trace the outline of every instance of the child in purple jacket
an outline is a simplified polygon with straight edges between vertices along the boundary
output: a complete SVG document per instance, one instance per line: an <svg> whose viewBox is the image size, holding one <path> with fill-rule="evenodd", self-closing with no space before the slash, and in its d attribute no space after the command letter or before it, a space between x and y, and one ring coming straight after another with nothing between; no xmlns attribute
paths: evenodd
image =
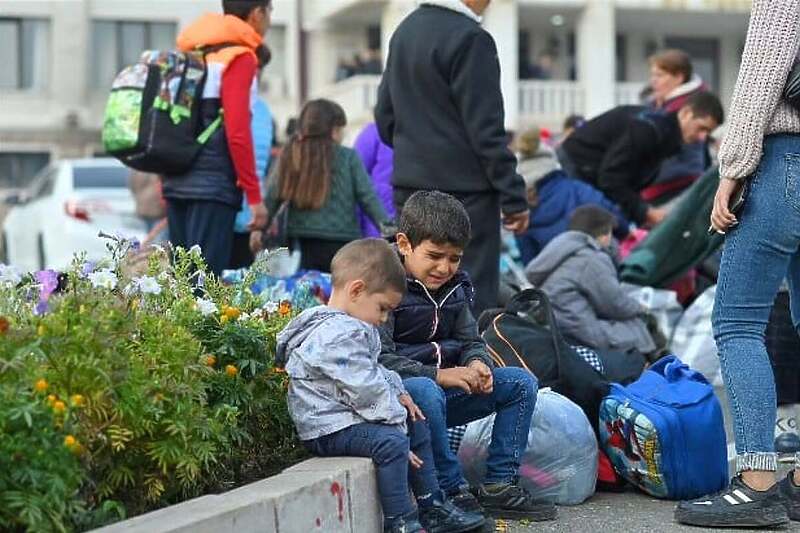
<svg viewBox="0 0 800 533"><path fill-rule="evenodd" d="M390 219L395 219L396 213L393 198L393 191L391 181L393 170L393 150L381 141L375 123L370 123L361 131L354 144L353 148L358 154L371 178L376 193ZM380 237L380 231L361 210L359 215L363 237Z"/></svg>

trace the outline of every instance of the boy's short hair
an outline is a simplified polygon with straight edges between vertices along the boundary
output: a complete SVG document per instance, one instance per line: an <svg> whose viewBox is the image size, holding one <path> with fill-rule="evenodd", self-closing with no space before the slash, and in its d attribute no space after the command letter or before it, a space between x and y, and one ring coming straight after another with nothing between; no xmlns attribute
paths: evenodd
<svg viewBox="0 0 800 533"><path fill-rule="evenodd" d="M724 124L724 112L722 104L716 95L707 91L700 91L689 97L683 107L687 107L691 109L695 117L706 117L710 116L714 119L718 126Z"/></svg>
<svg viewBox="0 0 800 533"><path fill-rule="evenodd" d="M462 249L466 247L471 237L471 227L469 217L466 210L461 202L451 195L438 191L417 191L409 197L402 209L398 225L398 232L406 235L412 247L416 247L425 240L429 240L438 245L450 244Z"/></svg>
<svg viewBox="0 0 800 533"><path fill-rule="evenodd" d="M252 11L259 8L266 8L271 5L272 0L222 0L222 5L224 14L235 16L243 20L246 20Z"/></svg>
<svg viewBox="0 0 800 533"><path fill-rule="evenodd" d="M573 231L579 231L589 235L595 238L611 233L616 226L616 218L612 213L605 209L596 205L586 205L576 208L570 219L569 229Z"/></svg>
<svg viewBox="0 0 800 533"><path fill-rule="evenodd" d="M406 287L406 274L397 252L389 243L381 239L373 238L367 238L350 242L341 248L334 256L331 263L332 285L337 288L343 287L347 283L354 280L363 280L369 293L381 292L391 289L404 294Z"/></svg>

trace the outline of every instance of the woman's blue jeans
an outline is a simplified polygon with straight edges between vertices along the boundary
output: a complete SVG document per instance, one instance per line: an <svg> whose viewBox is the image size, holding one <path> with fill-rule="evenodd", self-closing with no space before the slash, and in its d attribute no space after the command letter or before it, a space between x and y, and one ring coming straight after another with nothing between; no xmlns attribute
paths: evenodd
<svg viewBox="0 0 800 533"><path fill-rule="evenodd" d="M774 427L776 416L776 399L774 375L765 345L765 331L776 296L784 278L788 279L792 314L795 327L800 329L800 135L781 134L765 137L763 156L757 170L750 178L750 192L738 217L739 224L728 231L722 257L713 316L713 327L734 424L737 456L737 472L748 470L775 471L777 467L777 456L774 450Z"/></svg>

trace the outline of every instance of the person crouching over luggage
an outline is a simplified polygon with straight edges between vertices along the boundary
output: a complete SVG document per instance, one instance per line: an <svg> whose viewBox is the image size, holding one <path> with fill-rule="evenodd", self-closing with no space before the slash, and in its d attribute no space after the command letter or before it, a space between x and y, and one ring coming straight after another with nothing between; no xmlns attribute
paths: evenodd
<svg viewBox="0 0 800 533"><path fill-rule="evenodd" d="M461 532L480 527L485 520L480 515L462 512L444 497L437 483L429 429L422 414L404 388L400 377L379 364L380 340L376 328L400 301L405 290L404 270L389 243L378 239L364 239L348 243L336 253L332 262L333 289L328 305L308 309L292 320L278 336L276 366L284 365L289 378L288 407L300 438L309 450L319 456L353 456L370 457L376 465L379 492L384 516L384 532ZM413 490L419 510L419 519L409 497L409 484Z"/></svg>
<svg viewBox="0 0 800 533"><path fill-rule="evenodd" d="M616 268L608 250L616 220L613 214L597 205L586 205L575 209L570 221L570 229L549 242L541 252L525 269L526 276L531 283L544 291L550 299L558 326L569 342L601 350L636 351L655 361L661 351L651 335L646 324L646 308L626 293L619 281Z"/></svg>
<svg viewBox="0 0 800 533"><path fill-rule="evenodd" d="M459 269L463 252L470 239L470 221L464 206L452 196L438 191L418 191L409 198L403 207L398 226L397 247L405 268L408 291L380 329L382 346L379 362L404 378L405 387L428 421L440 487L461 510L491 514L498 517L555 520L556 510L554 505L535 501L528 492L517 484L518 470L526 448L538 387L536 378L529 371L518 368L494 368L486 347L478 334L476 322L470 310L473 290L467 273ZM447 427L459 426L495 413L496 417L487 462L487 473L483 484L475 488L476 498L470 491L457 459L448 444Z"/></svg>

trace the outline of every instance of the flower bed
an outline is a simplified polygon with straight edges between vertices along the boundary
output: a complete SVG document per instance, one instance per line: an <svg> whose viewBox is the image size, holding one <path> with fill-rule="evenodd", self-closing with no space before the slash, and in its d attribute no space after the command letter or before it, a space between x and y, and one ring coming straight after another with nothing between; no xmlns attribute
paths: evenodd
<svg viewBox="0 0 800 533"><path fill-rule="evenodd" d="M306 456L296 439L285 403L286 375L273 367L275 336L293 315L290 303L265 302L247 289L264 266L262 258L239 286L226 286L207 273L199 249L168 251L157 249L131 267L135 244L116 237L108 244L112 256L105 264L91 265L78 256L67 273L43 272L24 275L0 264L0 530L65 531L86 530L205 493L217 492L273 474Z"/></svg>

